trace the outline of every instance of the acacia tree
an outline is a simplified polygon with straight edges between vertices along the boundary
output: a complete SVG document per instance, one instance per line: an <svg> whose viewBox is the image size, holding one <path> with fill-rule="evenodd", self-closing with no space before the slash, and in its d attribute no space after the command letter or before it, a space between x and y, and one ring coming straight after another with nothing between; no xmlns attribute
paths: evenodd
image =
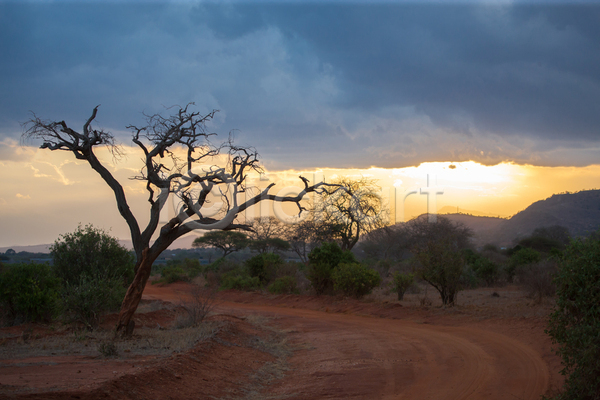
<svg viewBox="0 0 600 400"><path fill-rule="evenodd" d="M242 250L248 246L249 242L247 237L244 233L235 231L211 231L196 239L192 242L193 247L215 247L219 249L223 252L222 258L234 252Z"/></svg>
<svg viewBox="0 0 600 400"><path fill-rule="evenodd" d="M250 221L252 229L249 233L250 241L248 245L250 249L254 250L261 254L269 252L283 252L290 249L290 244L284 238L289 230L289 225L281 221L276 217L272 216L265 217L257 218Z"/></svg>
<svg viewBox="0 0 600 400"><path fill-rule="evenodd" d="M408 231L403 224L398 224L387 226L374 230L363 236L363 239L359 245L367 257L375 260L379 259L384 260L401 260L408 250L410 246L410 239Z"/></svg>
<svg viewBox="0 0 600 400"><path fill-rule="evenodd" d="M231 139L217 146L209 140L216 134L207 132L206 123L212 119L216 111L204 115L191 110L192 102L184 107L176 107L172 114L165 117L159 114L146 115L146 124L141 127L131 125L127 127L132 133L132 142L139 147L143 155L143 164L140 175L133 178L146 182L149 206L149 219L147 225L142 229L130 208L123 187L98 158L94 150L106 145L116 159L122 154L113 134L102 129L95 129L92 125L98 111L97 105L79 132L69 127L65 121L45 121L34 115L24 126L23 139L42 140L41 149L69 151L78 159L87 161L113 191L119 212L128 224L136 257L134 270L135 276L124 297L115 331L124 331L129 335L133 330L132 317L140 301L154 261L176 239L195 229L217 230L250 229L247 225L236 223L236 217L249 207L263 201L291 202L296 204L300 212L306 209L300 203L307 193L322 193L326 187L334 186L322 182L310 185L306 178L300 177L304 185L303 190L295 196L279 196L270 193L273 183L240 203L238 197L249 190L246 179L250 171L260 171L258 153L252 148L235 146ZM175 195L181 200L176 216L160 226L160 215L169 197ZM210 216L206 211L211 195L220 198L223 204L222 213ZM151 244L151 239L156 232L159 236ZM222 163L214 162L224 159Z"/></svg>
<svg viewBox="0 0 600 400"><path fill-rule="evenodd" d="M351 250L358 241L361 235L385 226L386 218L381 200L377 194L377 188L374 180L367 178L353 179L345 177L337 180L334 184L345 188L345 190L337 190L334 186L330 189L325 189L326 193L321 202L315 208L316 215L320 220L321 230L326 228L340 241L342 250Z"/></svg>
<svg viewBox="0 0 600 400"><path fill-rule="evenodd" d="M461 284L461 278L465 263L462 250L469 247L472 230L460 223L455 223L447 218L438 216L436 223L430 223L425 215L407 223L405 227L409 232L412 244L411 248L415 258L419 264L417 272L421 278L433 286L439 293L444 305L453 305Z"/></svg>
<svg viewBox="0 0 600 400"><path fill-rule="evenodd" d="M308 264L309 260L308 256L311 251L322 243L336 242L337 234L332 230L330 225L315 221L315 217L309 218L290 226L287 232L286 238L291 248L305 264Z"/></svg>

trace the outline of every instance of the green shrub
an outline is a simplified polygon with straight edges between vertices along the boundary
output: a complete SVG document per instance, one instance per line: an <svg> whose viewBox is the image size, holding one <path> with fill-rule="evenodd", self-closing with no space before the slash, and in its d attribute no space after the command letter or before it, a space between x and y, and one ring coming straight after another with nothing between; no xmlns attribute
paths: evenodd
<svg viewBox="0 0 600 400"><path fill-rule="evenodd" d="M459 281L459 286L461 290L468 289L476 289L479 285L479 280L475 272L472 267L468 266L462 269Z"/></svg>
<svg viewBox="0 0 600 400"><path fill-rule="evenodd" d="M521 247L521 248L512 254L510 258L509 262L505 268L505 272L507 276L507 281L512 282L514 278L518 271L518 268L522 266L535 263L541 261L541 256L539 252L533 249L525 247Z"/></svg>
<svg viewBox="0 0 600 400"><path fill-rule="evenodd" d="M279 267L283 265L284 261L280 255L272 253L262 253L250 258L251 259L246 260L245 264L251 276L259 278L261 283L265 284L273 279Z"/></svg>
<svg viewBox="0 0 600 400"><path fill-rule="evenodd" d="M78 282L82 275L92 276L101 279L107 279L118 278L122 279L124 285L129 285L133 279L133 271L134 259L133 254L119 244L116 238L112 237L102 230L94 228L91 224L84 227L79 226L75 232L62 235L50 248L54 263L53 267L57 276L65 282Z"/></svg>
<svg viewBox="0 0 600 400"><path fill-rule="evenodd" d="M490 260L484 257L479 257L471 266L477 278L485 282L487 286L491 286L498 282L500 271L498 265Z"/></svg>
<svg viewBox="0 0 600 400"><path fill-rule="evenodd" d="M310 252L308 256L310 263L307 276L317 295L331 293L334 288L334 283L332 277L333 270L341 263L357 263L354 255L349 251L344 251L334 242L330 243L324 243Z"/></svg>
<svg viewBox="0 0 600 400"><path fill-rule="evenodd" d="M313 264L311 263L307 272L307 277L311 283L311 285L315 291L317 295L328 294L332 293L334 285L332 277L333 268L329 264L323 263Z"/></svg>
<svg viewBox="0 0 600 400"><path fill-rule="evenodd" d="M555 351L561 357L564 368L561 373L567 377L562 392L556 399L567 400L595 400L600 399L600 343L597 336L600 331L600 239L591 239L574 241L564 250L564 256L560 264L554 280L556 287L557 300L555 310L550 318L547 332L558 347Z"/></svg>
<svg viewBox="0 0 600 400"><path fill-rule="evenodd" d="M76 232L62 235L51 247L51 253L54 259L54 270L57 276L62 279L62 296L64 312L73 320L81 322L91 329L96 327L100 317L103 313L117 310L124 297L127 287L133 279L133 255L118 243L117 239L109 235L103 230L88 225L83 228L79 226Z"/></svg>
<svg viewBox="0 0 600 400"><path fill-rule="evenodd" d="M247 291L255 290L261 288L261 283L259 278L250 276L248 270L244 268L239 267L237 268L225 273L221 276L220 283L221 281L220 289L224 290L229 289L233 289Z"/></svg>
<svg viewBox="0 0 600 400"><path fill-rule="evenodd" d="M126 289L119 278L103 279L86 275L81 275L78 282L69 282L64 285L62 297L62 301L66 316L73 321L82 323L89 329L95 329L100 321L100 317L107 312L117 311L125 295Z"/></svg>
<svg viewBox="0 0 600 400"><path fill-rule="evenodd" d="M180 281L189 282L191 279L187 272L181 267L176 265L170 265L172 266L167 266L162 269L160 282L167 283L172 283Z"/></svg>
<svg viewBox="0 0 600 400"><path fill-rule="evenodd" d="M184 258L186 259L175 261L168 261L166 266L162 267L160 271L161 279L154 282L161 283L172 283L180 281L186 282L190 281L201 273L205 271L198 259Z"/></svg>
<svg viewBox="0 0 600 400"><path fill-rule="evenodd" d="M341 291L344 295L359 298L371 293L372 290L380 284L381 279L377 271L357 263L341 263L332 271L332 277L334 284L334 289L337 291Z"/></svg>
<svg viewBox="0 0 600 400"><path fill-rule="evenodd" d="M189 278L192 279L198 276L205 271L203 267L198 259L185 258L182 262L180 262L181 267L186 273Z"/></svg>
<svg viewBox="0 0 600 400"><path fill-rule="evenodd" d="M59 302L60 281L53 272L52 268L47 264L23 263L24 264L5 265L0 276L0 301L6 310L9 324L16 324L27 321L49 321L57 314Z"/></svg>
<svg viewBox="0 0 600 400"><path fill-rule="evenodd" d="M353 263L357 262L352 252L342 250L337 243L333 242L328 243L324 243L319 247L314 248L309 254L308 257L311 264L327 264L334 268L341 263Z"/></svg>
<svg viewBox="0 0 600 400"><path fill-rule="evenodd" d="M297 279L292 276L284 276L279 278L278 278L272 283L268 287L269 293L274 294L299 294L299 291L297 287Z"/></svg>
<svg viewBox="0 0 600 400"><path fill-rule="evenodd" d="M415 275L411 273L402 273L396 272L393 277L392 284L393 288L392 290L398 294L398 301L402 300L405 293L408 288L413 285L414 281Z"/></svg>

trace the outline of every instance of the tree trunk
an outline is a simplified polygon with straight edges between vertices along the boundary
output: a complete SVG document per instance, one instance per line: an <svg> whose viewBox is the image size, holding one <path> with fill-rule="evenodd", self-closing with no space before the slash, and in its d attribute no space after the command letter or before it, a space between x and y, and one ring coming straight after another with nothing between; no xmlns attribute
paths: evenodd
<svg viewBox="0 0 600 400"><path fill-rule="evenodd" d="M149 256L149 249L147 248L143 250L141 259L136 267L136 271L134 279L127 291L122 304L116 328L116 334L122 329L125 329L125 334L131 334L133 329L130 327L130 323L142 297L143 291L151 272L152 263L156 257L153 258Z"/></svg>

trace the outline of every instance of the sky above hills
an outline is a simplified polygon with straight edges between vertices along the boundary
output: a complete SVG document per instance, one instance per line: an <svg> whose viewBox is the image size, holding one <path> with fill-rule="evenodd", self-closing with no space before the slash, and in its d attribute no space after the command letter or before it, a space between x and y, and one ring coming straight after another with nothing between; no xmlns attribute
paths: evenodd
<svg viewBox="0 0 600 400"><path fill-rule="evenodd" d="M143 113L167 112L166 107L194 102L199 111L220 110L209 129L226 137L231 131L237 144L256 146L267 169L274 172L331 169L333 175L374 174L384 187L403 187L423 184L393 175L416 169L420 181L426 181L426 173L437 173L446 187L458 190L449 204L507 216L554 192L594 188L600 176L595 166L600 158L600 4L595 2L405 2L277 1L273 2L119 1L38 1L24 2L0 1L0 197L2 226L20 221L27 226L42 224L51 236L87 222L85 209L91 205L112 216L99 218L121 234L122 228L109 194L94 198L88 186L104 190L69 154L51 155L20 143L21 123L31 118L31 110L44 119L64 120L74 127L81 127L95 106L100 104L96 126L112 131L124 144L129 140L128 124L143 124ZM17 226L0 241L0 245L37 243L44 238ZM520 188L503 189L491 178L508 169L507 182L519 182ZM137 171L135 154L119 167L124 179ZM489 201L473 204L472 186L484 187ZM502 210L502 193L509 191L521 199ZM466 167L477 183L466 185L457 172ZM543 176L544 181L522 181L522 176ZM537 184L536 195L515 194L530 193Z"/></svg>

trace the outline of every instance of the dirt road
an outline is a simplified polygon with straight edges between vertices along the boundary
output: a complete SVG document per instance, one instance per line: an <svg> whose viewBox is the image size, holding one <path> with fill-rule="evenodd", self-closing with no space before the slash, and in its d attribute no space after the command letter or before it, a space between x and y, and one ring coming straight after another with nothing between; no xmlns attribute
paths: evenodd
<svg viewBox="0 0 600 400"><path fill-rule="evenodd" d="M548 390L551 375L547 365L538 352L518 338L510 337L492 330L469 326L446 326L416 322L404 319L391 319L253 304L222 302L218 307L219 312L242 316L254 313L271 318L274 325L287 332L292 344L300 348L289 361L291 369L284 379L271 385L267 390L268 394L293 399L405 399L417 400L438 399L537 399ZM144 297L175 301L183 296L180 292L148 287Z"/></svg>

